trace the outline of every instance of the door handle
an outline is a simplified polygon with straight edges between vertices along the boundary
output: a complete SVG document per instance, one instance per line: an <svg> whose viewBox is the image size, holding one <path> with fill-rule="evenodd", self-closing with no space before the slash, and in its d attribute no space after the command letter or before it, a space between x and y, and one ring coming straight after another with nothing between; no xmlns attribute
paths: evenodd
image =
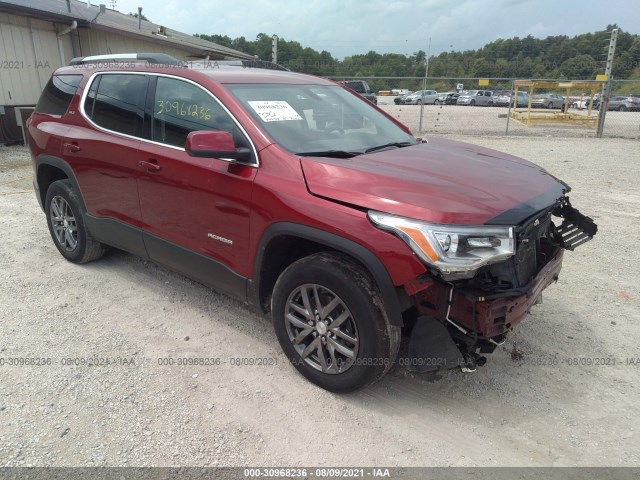
<svg viewBox="0 0 640 480"><path fill-rule="evenodd" d="M161 166L157 164L157 160L153 159L149 159L148 161L144 161L144 160L139 162L139 167L144 168L149 172L157 172L161 170Z"/></svg>
<svg viewBox="0 0 640 480"><path fill-rule="evenodd" d="M81 151L81 147L76 143L68 143L68 142L63 144L66 149L71 152L77 152Z"/></svg>

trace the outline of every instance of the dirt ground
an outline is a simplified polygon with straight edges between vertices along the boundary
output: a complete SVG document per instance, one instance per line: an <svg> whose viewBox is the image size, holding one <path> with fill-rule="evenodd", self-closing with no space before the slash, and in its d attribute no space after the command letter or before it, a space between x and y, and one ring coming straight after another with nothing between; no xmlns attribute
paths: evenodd
<svg viewBox="0 0 640 480"><path fill-rule="evenodd" d="M0 467L19 466L464 466L640 466L640 420L637 413L640 394L640 250L637 245L640 229L640 158L638 141L613 139L511 138L472 136L459 139L507 151L536 162L573 186L572 203L597 221L600 231L593 241L566 256L559 282L545 291L543 301L497 351L473 375L451 370L434 379L411 375L398 365L379 384L350 395L329 394L304 380L284 358L268 320L250 312L245 306L158 266L117 251L96 262L80 266L65 261L55 249L31 187L32 168L25 147L0 148L0 215L4 231L0 252ZM171 366L160 364L184 358L210 358L209 365ZM75 365L76 360L93 358L116 360L108 365ZM268 365L237 365L255 358Z"/></svg>

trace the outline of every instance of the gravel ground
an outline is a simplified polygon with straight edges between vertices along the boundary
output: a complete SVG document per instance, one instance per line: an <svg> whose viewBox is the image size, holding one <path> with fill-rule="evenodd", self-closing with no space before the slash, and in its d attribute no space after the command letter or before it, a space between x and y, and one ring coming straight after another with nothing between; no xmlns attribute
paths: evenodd
<svg viewBox="0 0 640 480"><path fill-rule="evenodd" d="M379 384L351 395L336 395L320 390L299 376L280 351L269 321L250 312L241 304L156 265L116 251L99 261L81 266L66 262L56 251L31 187L31 165L25 147L0 148L0 213L5 233L0 248L0 411L0 466L239 466L243 465L398 466L640 466L640 421L636 412L640 391L640 365L629 364L628 358L640 363L639 273L640 253L632 242L638 239L640 211L638 141L605 139L493 138L473 136L461 140L490 146L533 160L573 186L572 203L595 219L601 231L593 241L566 256L560 281L545 291L543 302L474 375L450 370L435 378L413 376L397 365ZM160 366L163 358L210 357L212 365ZM73 365L67 359L106 358L117 362L99 366ZM266 358L269 365L235 366L235 358ZM17 366L7 363L13 359L42 359L38 365Z"/></svg>

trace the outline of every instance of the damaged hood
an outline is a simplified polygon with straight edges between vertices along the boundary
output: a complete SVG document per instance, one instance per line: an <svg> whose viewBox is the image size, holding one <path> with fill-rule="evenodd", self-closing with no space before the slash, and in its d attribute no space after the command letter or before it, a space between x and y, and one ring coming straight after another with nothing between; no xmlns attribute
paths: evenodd
<svg viewBox="0 0 640 480"><path fill-rule="evenodd" d="M567 191L568 187L539 167L523 159L490 149L451 140L435 139L425 143L402 148L396 148L349 158L323 158L301 157L301 164L309 191L314 195L359 207L437 223L458 224L516 224L540 210L551 205Z"/></svg>

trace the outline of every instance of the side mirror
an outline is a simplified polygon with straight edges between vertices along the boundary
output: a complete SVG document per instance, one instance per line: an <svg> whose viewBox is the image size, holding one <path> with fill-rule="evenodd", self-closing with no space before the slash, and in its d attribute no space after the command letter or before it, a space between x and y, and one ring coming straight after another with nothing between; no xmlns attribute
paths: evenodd
<svg viewBox="0 0 640 480"><path fill-rule="evenodd" d="M248 161L251 157L251 150L243 147L236 148L232 137L230 133L226 131L212 130L206 130L204 131L193 131L188 134L185 143L185 150L191 156L196 157L219 158L236 160L241 161Z"/></svg>

